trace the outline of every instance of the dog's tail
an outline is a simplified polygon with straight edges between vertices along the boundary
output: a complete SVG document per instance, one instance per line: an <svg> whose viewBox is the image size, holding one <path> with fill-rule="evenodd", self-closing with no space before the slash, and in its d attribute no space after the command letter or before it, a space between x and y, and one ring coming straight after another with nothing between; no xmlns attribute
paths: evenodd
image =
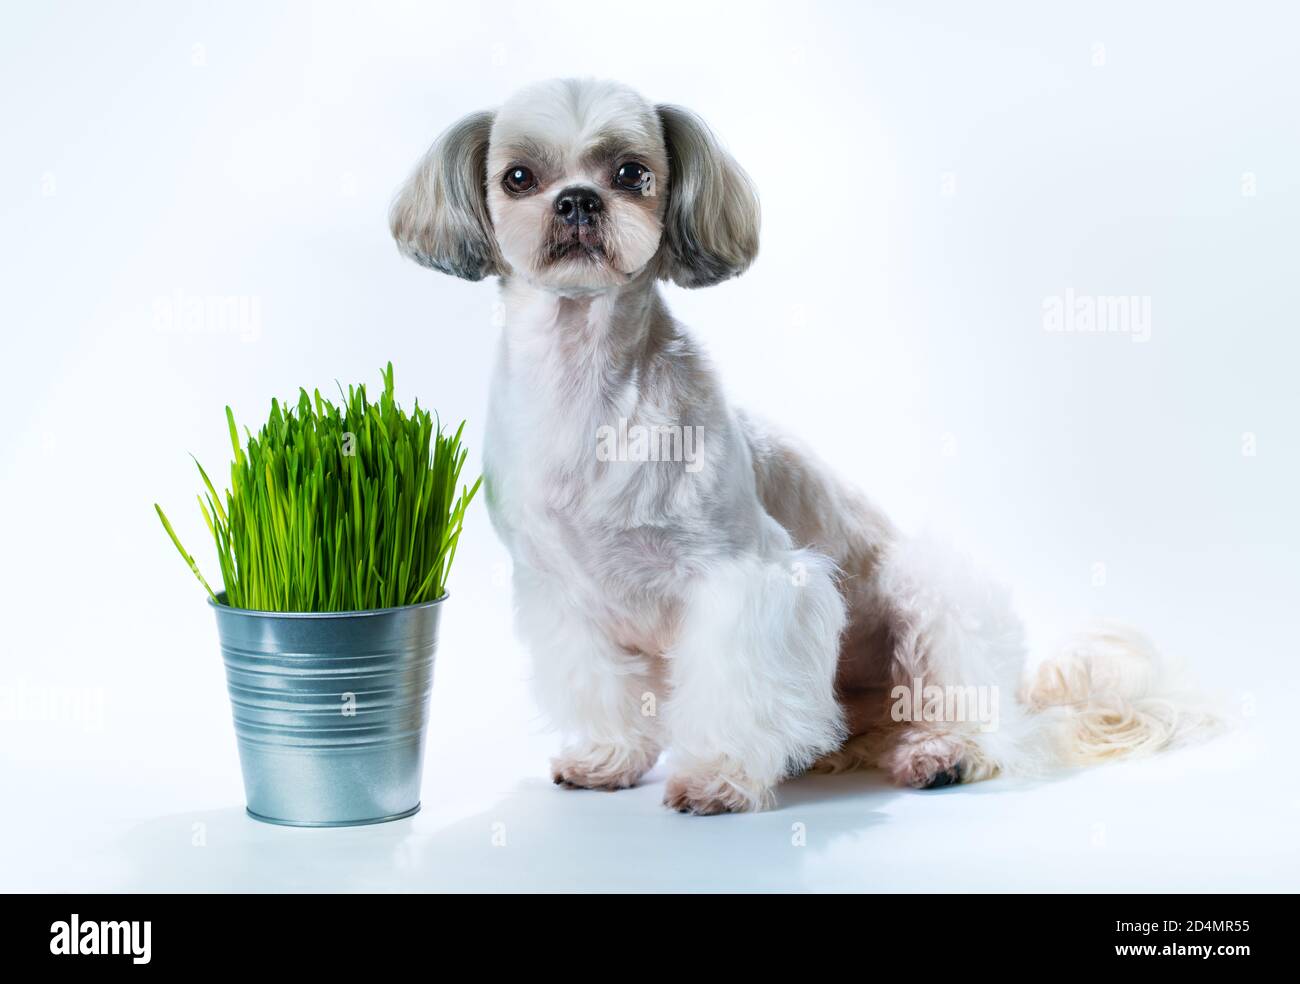
<svg viewBox="0 0 1300 984"><path fill-rule="evenodd" d="M1045 729L1039 733L1048 739L1050 758L1058 764L1080 766L1149 754L1207 736L1222 729L1223 718L1187 686L1180 672L1139 630L1115 621L1097 620L1075 635L1053 656L1027 671L1018 694L1019 701Z"/></svg>

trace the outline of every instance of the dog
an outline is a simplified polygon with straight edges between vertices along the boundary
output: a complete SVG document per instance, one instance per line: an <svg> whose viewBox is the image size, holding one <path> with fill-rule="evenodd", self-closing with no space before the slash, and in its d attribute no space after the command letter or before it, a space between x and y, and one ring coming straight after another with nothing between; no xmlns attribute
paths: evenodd
<svg viewBox="0 0 1300 984"><path fill-rule="evenodd" d="M1108 622L1092 626L1054 658L1028 670L1022 630L1003 591L944 546L902 535L879 508L796 441L762 419L729 406L715 369L690 333L670 315L658 282L701 289L744 273L759 248L760 208L752 181L697 115L674 105L653 105L622 83L566 79L533 84L493 111L466 115L438 137L392 203L389 228L403 254L428 268L472 281L498 277L504 326L492 385L484 450L485 489L493 525L512 555L516 627L534 657L537 698L566 741L551 770L561 786L600 789L630 788L669 750L666 806L699 815L768 808L780 780L810 770L829 772L879 766L901 787L928 788L1154 751L1204 728L1212 718L1175 692L1173 671L1137 631Z"/></svg>

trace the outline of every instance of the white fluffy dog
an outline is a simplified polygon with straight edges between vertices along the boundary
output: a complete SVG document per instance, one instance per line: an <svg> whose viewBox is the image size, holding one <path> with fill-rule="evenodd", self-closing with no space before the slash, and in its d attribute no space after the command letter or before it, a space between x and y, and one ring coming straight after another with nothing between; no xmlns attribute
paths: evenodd
<svg viewBox="0 0 1300 984"><path fill-rule="evenodd" d="M900 785L925 787L1163 747L1204 721L1167 696L1167 677L1149 645L1131 630L1103 625L1027 677L1020 627L999 590L944 552L902 536L877 508L791 439L727 404L714 368L666 307L657 281L702 288L744 272L758 250L759 205L750 180L697 116L676 106L652 105L624 85L562 79L529 87L499 109L465 117L437 139L395 201L389 220L401 251L425 266L469 280L499 277L504 322L484 450L487 497L494 524L513 556L518 629L534 654L540 702L569 740L552 767L557 784L612 789L633 786L667 748L673 765L664 803L697 814L763 808L781 779L812 767L830 771L878 763Z"/></svg>

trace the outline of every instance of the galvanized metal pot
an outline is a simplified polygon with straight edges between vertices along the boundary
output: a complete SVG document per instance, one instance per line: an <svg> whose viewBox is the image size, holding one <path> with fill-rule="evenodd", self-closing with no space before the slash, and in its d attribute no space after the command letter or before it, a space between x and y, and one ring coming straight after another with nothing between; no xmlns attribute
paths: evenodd
<svg viewBox="0 0 1300 984"><path fill-rule="evenodd" d="M442 600L398 608L343 613L276 613L230 608L223 592L213 604L227 676L249 814L260 821L297 826L344 826L383 822L413 815L419 808L425 734Z"/></svg>

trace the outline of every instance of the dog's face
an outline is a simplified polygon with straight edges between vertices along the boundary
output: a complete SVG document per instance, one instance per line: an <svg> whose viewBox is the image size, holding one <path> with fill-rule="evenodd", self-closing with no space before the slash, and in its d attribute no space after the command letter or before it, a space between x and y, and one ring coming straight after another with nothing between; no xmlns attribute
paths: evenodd
<svg viewBox="0 0 1300 984"><path fill-rule="evenodd" d="M625 85L584 80L558 80L534 85L512 98L498 112L472 114L451 127L436 141L395 201L390 218L393 234L404 254L437 270L476 281L488 275L519 276L540 287L561 292L606 290L626 284L645 270L685 286L706 286L742 272L757 254L759 207L748 178L695 115L674 106L652 106Z"/></svg>
<svg viewBox="0 0 1300 984"><path fill-rule="evenodd" d="M491 129L486 171L486 196L498 248L509 266L535 283L554 288L596 288L622 285L642 270L657 252L662 235L669 162L659 117L651 106L630 90L617 86L552 82L529 88L506 103L497 113Z"/></svg>

